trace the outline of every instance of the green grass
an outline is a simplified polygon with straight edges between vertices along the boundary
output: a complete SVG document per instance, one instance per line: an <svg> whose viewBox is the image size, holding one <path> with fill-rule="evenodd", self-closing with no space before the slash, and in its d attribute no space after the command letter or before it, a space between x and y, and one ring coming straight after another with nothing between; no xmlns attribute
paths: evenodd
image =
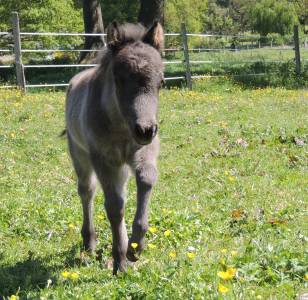
<svg viewBox="0 0 308 300"><path fill-rule="evenodd" d="M203 81L196 84L196 91L174 90L162 90L161 95L160 122L161 152L159 165L160 178L151 201L150 226L156 227L157 233L147 233L147 242L155 245L155 249L146 248L139 261L124 274L114 277L108 266L111 256L111 232L103 207L103 198L100 191L96 197L95 222L99 240L98 249L102 251L100 260L90 259L87 266L80 260L81 238L79 232L81 224L81 206L76 191L75 178L67 152L66 140L58 137L64 125L64 93L43 92L24 95L15 91L0 91L0 174L1 207L0 212L0 297L17 295L22 299L248 299L293 299L308 288L305 279L307 260L307 194L308 90L262 89L244 89L226 82ZM129 188L126 216L129 232L135 208L136 190L132 179ZM236 269L236 275L230 280L220 279L216 273L232 267ZM79 275L77 280L63 278L63 271L75 272ZM223 296L218 290L219 282L229 289ZM192 259L187 256L188 251L196 254ZM166 230L172 231L169 237L163 236ZM175 259L168 256L173 250L176 254Z"/></svg>

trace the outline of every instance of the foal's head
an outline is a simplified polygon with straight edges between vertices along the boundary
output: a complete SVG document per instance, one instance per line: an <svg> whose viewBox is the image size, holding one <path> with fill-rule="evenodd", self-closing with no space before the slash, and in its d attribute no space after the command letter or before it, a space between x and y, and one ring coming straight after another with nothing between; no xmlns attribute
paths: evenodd
<svg viewBox="0 0 308 300"><path fill-rule="evenodd" d="M108 46L112 54L112 65L113 73L116 89L118 104L123 116L126 120L132 135L137 143L144 145L150 143L157 133L158 127L157 121L158 99L159 90L163 81L163 65L160 53L163 47L163 29L159 23L155 22L149 30L140 25L136 25L128 24L121 26L114 23L109 27L107 35Z"/></svg>

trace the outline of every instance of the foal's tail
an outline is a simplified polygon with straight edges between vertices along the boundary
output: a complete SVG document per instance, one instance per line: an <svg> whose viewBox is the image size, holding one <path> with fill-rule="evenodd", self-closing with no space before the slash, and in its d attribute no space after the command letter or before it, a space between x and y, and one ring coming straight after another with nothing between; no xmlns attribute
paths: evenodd
<svg viewBox="0 0 308 300"><path fill-rule="evenodd" d="M67 129L64 129L59 135L59 137L63 137L67 135Z"/></svg>

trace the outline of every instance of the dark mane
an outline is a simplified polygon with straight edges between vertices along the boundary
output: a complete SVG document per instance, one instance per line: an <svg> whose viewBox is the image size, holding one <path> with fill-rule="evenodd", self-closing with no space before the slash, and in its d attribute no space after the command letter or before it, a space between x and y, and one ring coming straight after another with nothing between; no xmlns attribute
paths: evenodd
<svg viewBox="0 0 308 300"><path fill-rule="evenodd" d="M141 40L144 36L146 32L146 28L142 25L140 24L136 24L126 23L122 25L121 25L118 27L121 34L121 40L123 44L136 42L137 41Z"/></svg>
<svg viewBox="0 0 308 300"><path fill-rule="evenodd" d="M106 47L105 46L104 50L99 53L96 58L95 63L99 64L99 68L100 72L105 71L110 63L112 59L112 54L111 50Z"/></svg>
<svg viewBox="0 0 308 300"><path fill-rule="evenodd" d="M146 29L142 24L138 23L139 24L124 23L126 24L118 25L118 27L121 37L121 45L122 47L126 45L127 44L133 43L139 41L141 41L144 36L146 32ZM97 56L96 63L100 63L100 70L106 70L109 64L112 59L112 50L108 46Z"/></svg>

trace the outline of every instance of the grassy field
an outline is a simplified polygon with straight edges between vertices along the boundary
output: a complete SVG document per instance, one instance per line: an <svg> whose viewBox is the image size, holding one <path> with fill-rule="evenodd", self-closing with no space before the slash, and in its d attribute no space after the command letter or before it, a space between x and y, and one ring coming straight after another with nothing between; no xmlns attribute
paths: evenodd
<svg viewBox="0 0 308 300"><path fill-rule="evenodd" d="M0 296L24 299L293 299L308 289L307 244L308 158L307 154L308 132L308 90L287 90L279 88L245 89L227 82L201 81L193 92L175 89L161 91L160 130L161 141L160 178L152 198L150 220L151 229L147 236L147 246L139 261L124 274L114 277L110 269L111 249L111 233L103 207L103 198L100 191L96 198L95 221L99 242L99 259L81 259L80 246L81 206L76 191L75 178L67 152L66 141L58 137L64 125L64 92L46 92L22 94L15 91L0 91L0 187L1 197L0 220ZM130 231L135 205L136 190L132 179L129 186L126 219Z"/></svg>

